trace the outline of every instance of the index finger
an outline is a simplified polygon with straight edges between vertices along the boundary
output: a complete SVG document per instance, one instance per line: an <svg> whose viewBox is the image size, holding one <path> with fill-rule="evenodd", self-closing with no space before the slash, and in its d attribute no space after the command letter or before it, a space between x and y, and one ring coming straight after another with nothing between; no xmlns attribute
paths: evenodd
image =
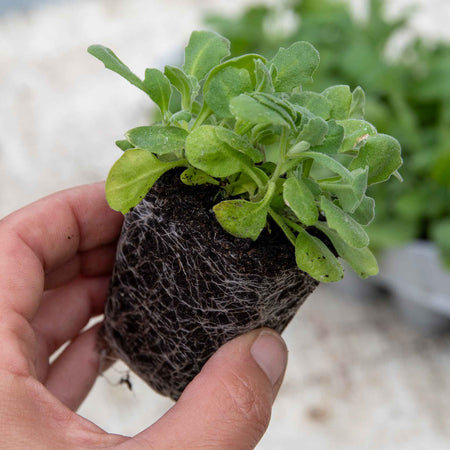
<svg viewBox="0 0 450 450"><path fill-rule="evenodd" d="M96 183L62 191L40 200L10 215L0 222L0 272L2 276L0 280L0 309L10 308L31 320L37 310L43 291L45 274L52 271L73 257L79 251L87 251L114 241L119 234L123 218L122 214L112 211L105 200L104 183Z"/></svg>

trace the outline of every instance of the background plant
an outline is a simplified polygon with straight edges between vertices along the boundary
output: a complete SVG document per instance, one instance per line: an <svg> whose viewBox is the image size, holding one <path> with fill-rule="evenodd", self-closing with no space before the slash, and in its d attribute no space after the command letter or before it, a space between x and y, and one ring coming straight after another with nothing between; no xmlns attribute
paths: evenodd
<svg viewBox="0 0 450 450"><path fill-rule="evenodd" d="M381 248L402 244L414 239L428 239L434 241L440 250L445 262L450 265L450 47L447 43L432 44L419 37L412 40L394 60L386 58L386 52L392 37L405 28L409 18L408 13L395 20L387 20L383 12L384 0L369 0L369 13L366 21L355 20L347 2L328 0L296 0L282 4L281 13L288 13L297 25L289 33L273 31L281 10L263 6L249 8L239 17L230 18L215 16L207 18L208 24L230 39L232 52L259 52L272 56L278 47L300 39L310 41L321 53L321 67L309 89L319 91L332 84L348 83L352 89L361 84L366 93L366 117L380 132L394 135L401 143L405 163L402 169L403 183L389 183L370 187L369 192L377 201L377 216L368 229L372 244Z"/></svg>
<svg viewBox="0 0 450 450"><path fill-rule="evenodd" d="M185 167L180 179L187 185L213 184L222 188L222 193L213 209L218 221L226 231L237 237L256 240L271 218L283 231L294 246L297 266L319 281L337 281L343 277L343 269L336 256L342 257L362 277L376 274L378 269L375 259L368 248L369 238L363 227L373 220L375 201L366 194L367 186L386 181L401 166L400 146L394 138L377 132L371 124L363 120L365 98L363 90L358 87L352 91L345 85L331 86L319 94L302 89L303 84L310 83L319 63L319 53L308 42L297 42L286 48L280 48L270 61L257 54L247 54L230 59L229 41L214 32L193 32L186 50L183 67L165 66L164 73L156 69L146 69L144 79L140 79L108 48L96 45L90 47L89 52L145 93L159 106L162 121L151 125L134 128L126 133L126 139L116 143L125 152L111 169L106 182L106 196L112 208L126 213L140 201L164 172L179 167Z"/></svg>

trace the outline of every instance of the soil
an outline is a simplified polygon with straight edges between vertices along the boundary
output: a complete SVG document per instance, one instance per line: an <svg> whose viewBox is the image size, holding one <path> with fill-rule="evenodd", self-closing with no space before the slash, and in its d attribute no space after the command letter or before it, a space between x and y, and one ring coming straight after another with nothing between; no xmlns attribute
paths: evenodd
<svg viewBox="0 0 450 450"><path fill-rule="evenodd" d="M171 171L162 177L139 204L126 215L118 248L116 261L105 311L105 319L101 336L104 353L121 359L153 388L162 394L177 400L188 383L192 380L212 354L222 345L236 336L260 327L270 327L281 333L318 283L296 267L293 247L276 225L272 224L256 241L236 238L224 231L216 220L211 207L218 202L219 188L208 185L192 187L184 185L179 179L180 171Z"/></svg>

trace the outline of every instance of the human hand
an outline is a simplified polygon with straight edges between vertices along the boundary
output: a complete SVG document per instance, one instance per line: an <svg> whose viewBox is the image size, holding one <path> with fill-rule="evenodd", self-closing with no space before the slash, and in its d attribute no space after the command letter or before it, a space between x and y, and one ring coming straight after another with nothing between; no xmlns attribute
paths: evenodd
<svg viewBox="0 0 450 450"><path fill-rule="evenodd" d="M59 192L22 209L0 221L0 448L36 448L54 449L87 448L129 448L180 449L252 449L267 429L272 404L282 381L287 359L286 345L277 334L270 330L257 330L237 338L223 346L207 363L199 375L192 381L178 401L160 420L132 438L107 433L74 412L90 390L99 372L99 355L96 349L98 325L81 332L91 317L102 313L115 253L115 245L122 222L122 215L109 209L104 197L104 185L100 183ZM48 358L62 345L69 341L69 345L51 365Z"/></svg>

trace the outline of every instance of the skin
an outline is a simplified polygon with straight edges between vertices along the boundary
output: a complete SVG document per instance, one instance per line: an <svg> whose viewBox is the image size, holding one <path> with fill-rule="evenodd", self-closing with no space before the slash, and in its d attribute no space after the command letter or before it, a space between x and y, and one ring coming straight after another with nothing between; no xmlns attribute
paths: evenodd
<svg viewBox="0 0 450 450"><path fill-rule="evenodd" d="M115 246L122 222L122 215L111 210L105 201L103 182L56 193L18 211L0 221L0 420L1 448L27 449L32 448L58 449L111 448L136 449L253 449L268 427L272 404L282 381L287 359L286 345L274 331L257 329L224 345L208 362L187 388L179 400L162 418L133 438L107 433L75 412L88 393L99 373L99 356L95 349L98 325L82 332L90 318L102 313L115 253ZM69 341L69 345L53 363L49 365L49 358L60 346Z"/></svg>

